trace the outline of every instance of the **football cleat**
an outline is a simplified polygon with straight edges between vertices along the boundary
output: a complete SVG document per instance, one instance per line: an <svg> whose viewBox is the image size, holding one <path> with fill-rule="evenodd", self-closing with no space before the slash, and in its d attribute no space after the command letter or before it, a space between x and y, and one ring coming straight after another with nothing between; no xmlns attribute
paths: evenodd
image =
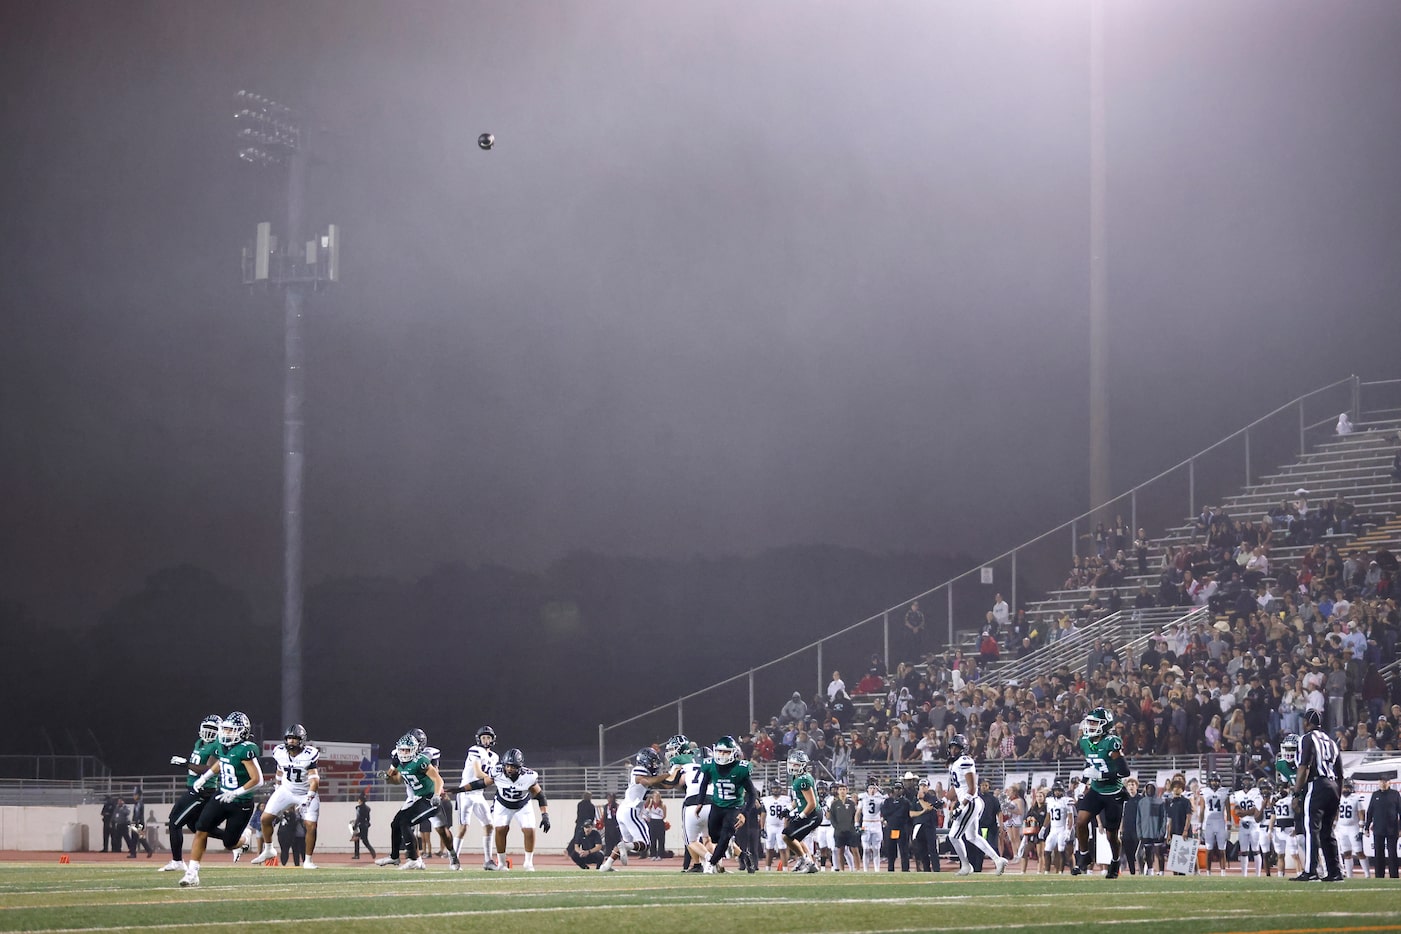
<svg viewBox="0 0 1401 934"><path fill-rule="evenodd" d="M1003 875L1009 863L1009 859L999 857L996 861L996 868L995 875Z"/></svg>
<svg viewBox="0 0 1401 934"><path fill-rule="evenodd" d="M158 872L177 871L183 872L187 870L187 865L182 861L178 861L173 859L164 866L157 870Z"/></svg>
<svg viewBox="0 0 1401 934"><path fill-rule="evenodd" d="M182 887L199 887L200 881L198 872L188 868L178 884Z"/></svg>
<svg viewBox="0 0 1401 934"><path fill-rule="evenodd" d="M304 859L302 864L302 868L310 870L316 870L318 867L309 857Z"/></svg>
<svg viewBox="0 0 1401 934"><path fill-rule="evenodd" d="M251 860L251 864L255 865L259 865L273 858L276 854L274 850L271 846L265 846L260 853Z"/></svg>
<svg viewBox="0 0 1401 934"><path fill-rule="evenodd" d="M964 863L955 874L957 876L965 876L973 873L973 869L971 863Z"/></svg>
<svg viewBox="0 0 1401 934"><path fill-rule="evenodd" d="M398 859L387 856L378 858L375 861L375 865L383 867L396 866L398 865Z"/></svg>
<svg viewBox="0 0 1401 934"><path fill-rule="evenodd" d="M425 870L426 867L421 857L416 859L409 860L399 866L398 870Z"/></svg>

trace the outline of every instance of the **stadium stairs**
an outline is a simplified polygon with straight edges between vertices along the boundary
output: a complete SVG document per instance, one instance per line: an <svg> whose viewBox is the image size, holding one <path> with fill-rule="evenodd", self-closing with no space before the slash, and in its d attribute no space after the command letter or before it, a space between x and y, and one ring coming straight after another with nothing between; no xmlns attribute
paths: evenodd
<svg viewBox="0 0 1401 934"><path fill-rule="evenodd" d="M1391 476L1392 459L1397 448L1401 417L1389 409L1356 423L1352 435L1331 437L1298 459L1220 502L1220 508L1237 521L1256 520L1304 488L1311 504L1318 505L1341 494L1354 506L1360 532L1324 535L1319 541L1334 543L1341 552L1401 548L1401 484ZM1210 620L1205 608L1157 608L1148 612L1129 609L1141 583L1156 595L1161 572L1155 569L1165 548L1198 542L1194 516L1150 542L1150 572L1136 574L1136 563L1117 588L1126 606L1121 611L1093 621L1019 659L992 663L981 681L1005 684L1012 679L1022 684L1063 667L1079 670L1096 640L1105 640L1134 657L1142 652L1151 636L1178 624ZM1027 606L1027 618L1036 627L1054 626L1061 615L1074 612L1091 599L1091 587L1048 591L1044 599ZM1296 565L1310 546L1287 545L1284 530L1275 530L1270 556L1272 562ZM975 632L970 640L958 646L967 654L977 655ZM1392 663L1385 672L1390 680L1401 675L1401 663Z"/></svg>

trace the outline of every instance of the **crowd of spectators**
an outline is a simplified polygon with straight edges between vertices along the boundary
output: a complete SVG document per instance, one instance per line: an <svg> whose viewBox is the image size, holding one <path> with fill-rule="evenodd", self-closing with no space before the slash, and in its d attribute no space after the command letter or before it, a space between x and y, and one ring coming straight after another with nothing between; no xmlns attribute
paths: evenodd
<svg viewBox="0 0 1401 934"><path fill-rule="evenodd" d="M857 769L914 764L943 766L948 738L963 732L977 758L1047 763L1072 757L1079 722L1092 707L1103 706L1114 712L1128 755L1213 754L1219 768L1258 772L1269 768L1283 735L1299 731L1303 710L1317 708L1343 750L1398 750L1401 687L1388 684L1380 670L1396 659L1401 620L1392 588L1397 566L1389 551L1343 553L1328 541L1311 546L1295 565L1268 565L1272 533L1256 524L1235 524L1219 514L1207 522L1199 541L1165 553L1157 593L1142 585L1131 606L1204 606L1213 612L1155 635L1134 658L1123 647L1098 640L1088 647L1083 659L1023 683L998 679L996 647L989 654L986 639L1012 641L1018 656L1073 633L1101 613L1124 607L1116 590L1102 600L1094 589L1079 609L1033 623L996 597L975 655L949 650L888 670L876 654L851 694L839 672L808 702L798 692L768 724L754 723L744 742L746 754L759 760L785 757L790 749L806 750L822 771L846 779Z"/></svg>

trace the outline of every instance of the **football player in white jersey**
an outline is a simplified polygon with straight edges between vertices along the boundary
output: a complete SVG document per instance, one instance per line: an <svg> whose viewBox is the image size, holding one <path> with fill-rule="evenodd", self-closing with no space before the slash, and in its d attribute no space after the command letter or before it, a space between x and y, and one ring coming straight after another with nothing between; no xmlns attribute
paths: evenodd
<svg viewBox="0 0 1401 934"><path fill-rule="evenodd" d="M1223 877L1228 869L1226 852L1229 841L1229 831L1227 816L1230 806L1230 791L1222 786L1219 773L1212 772L1208 781L1208 787L1201 791L1203 814L1201 820L1202 836L1206 849L1206 872L1209 876L1214 857L1220 864Z"/></svg>
<svg viewBox="0 0 1401 934"><path fill-rule="evenodd" d="M950 817L949 838L962 864L956 875L967 875L974 872L967 853L967 846L970 842L995 863L997 876L1003 874L1008 863L979 833L980 821L986 804L979 794L975 763L972 757L966 754L967 740L963 734L957 734L948 741L950 791L947 798L956 805Z"/></svg>
<svg viewBox="0 0 1401 934"><path fill-rule="evenodd" d="M306 857L302 863L304 869L317 869L313 859L319 815L319 750L307 741L307 730L300 724L293 724L284 732L284 743L274 748L273 757L276 763L276 787L264 807L261 820L261 849L251 862L259 865L277 855L274 845L274 825L277 818L290 809L296 809L304 821L306 832Z"/></svg>
<svg viewBox="0 0 1401 934"><path fill-rule="evenodd" d="M495 837L491 823L491 805L483 791L460 792L456 797L457 821L454 850L460 858L460 848L467 833L470 821L475 819L482 827L484 867L493 865L496 861L494 845ZM495 752L496 734L492 726L484 725L477 730L474 737L477 741L469 749L465 760L461 784L466 785L477 776L478 771L486 775L499 761L499 755Z"/></svg>
<svg viewBox="0 0 1401 934"><path fill-rule="evenodd" d="M787 794L786 786L780 779L774 779L770 785L769 793L763 796L760 801L760 807L764 816L763 839L762 843L766 859L765 869L772 871L775 859L782 861L782 855L788 849L782 839L784 824L791 811L791 800Z"/></svg>
<svg viewBox="0 0 1401 934"><path fill-rule="evenodd" d="M490 785L494 788L495 796L491 819L495 834L496 862L486 865L487 870L503 871L509 868L504 861L509 830L513 823L521 827L524 846L524 870L534 871L533 856L537 820L528 805L532 799L539 803L539 828L548 834L551 826L546 795L539 783L537 773L525 767L523 753L518 747L507 750L498 763L485 772L479 769L477 778L459 787L456 791L475 791Z"/></svg>
<svg viewBox="0 0 1401 934"><path fill-rule="evenodd" d="M1266 816L1263 822L1263 848L1266 852L1266 875L1270 875L1277 864L1282 877L1292 870L1289 863L1297 861L1298 853L1294 822L1292 792L1286 785L1276 789L1268 782L1261 782L1257 787L1261 794Z"/></svg>
<svg viewBox="0 0 1401 934"><path fill-rule="evenodd" d="M650 844L650 829L647 821L642 814L642 806L649 790L674 780L677 771L663 772L661 755L651 747L642 747L635 756L628 786L618 807L617 816L620 838L613 850L605 859L599 870L605 872L616 871L615 865L625 848L629 848L635 856L645 856Z"/></svg>
<svg viewBox="0 0 1401 934"><path fill-rule="evenodd" d="M858 796L857 823L860 834L862 854L861 871L878 871L880 867L881 850L883 838L881 822L881 808L887 796L876 782L868 782L866 791Z"/></svg>
<svg viewBox="0 0 1401 934"><path fill-rule="evenodd" d="M1045 803L1046 810L1045 827L1045 858L1042 867L1042 872L1051 869L1058 874L1064 871L1068 866L1069 847L1073 838L1075 809L1072 800L1068 797L1062 784L1056 781Z"/></svg>
<svg viewBox="0 0 1401 934"><path fill-rule="evenodd" d="M701 860L705 857L697 857L695 846L708 839L709 804L700 799L701 775L701 759L699 747L683 734L676 734L668 740L665 750L666 763L671 766L671 774L664 786L675 786L684 788L682 824L685 849L683 871L702 872Z"/></svg>
<svg viewBox="0 0 1401 934"><path fill-rule="evenodd" d="M1343 779L1339 807L1335 830L1345 875L1351 877L1353 873L1353 855L1357 857L1361 864L1362 874L1365 879L1370 873L1369 861L1364 851L1362 830L1367 806L1370 802L1370 795L1356 792L1351 779Z"/></svg>
<svg viewBox="0 0 1401 934"><path fill-rule="evenodd" d="M1260 820L1263 814L1263 801L1252 776L1247 775L1242 778L1242 787L1230 795L1230 803L1235 816L1239 820L1238 839L1243 876L1248 876L1250 866L1254 862L1257 877L1262 874L1263 862L1260 837Z"/></svg>

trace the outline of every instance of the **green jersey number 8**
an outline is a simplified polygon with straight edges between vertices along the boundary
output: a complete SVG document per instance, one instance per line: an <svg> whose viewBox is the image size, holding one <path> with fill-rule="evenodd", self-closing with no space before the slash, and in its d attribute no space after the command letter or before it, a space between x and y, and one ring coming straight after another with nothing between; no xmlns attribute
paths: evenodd
<svg viewBox="0 0 1401 934"><path fill-rule="evenodd" d="M236 790L240 788L234 764L227 762L221 762L220 767L220 780L221 786L227 790Z"/></svg>

